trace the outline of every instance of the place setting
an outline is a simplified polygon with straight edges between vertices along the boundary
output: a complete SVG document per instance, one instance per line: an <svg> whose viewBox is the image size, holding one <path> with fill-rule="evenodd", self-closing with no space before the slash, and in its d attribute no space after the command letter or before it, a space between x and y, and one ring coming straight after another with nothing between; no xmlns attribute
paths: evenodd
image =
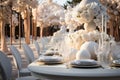
<svg viewBox="0 0 120 80"><path fill-rule="evenodd" d="M63 62L63 58L59 56L41 56L43 57L39 57L38 62L42 63L46 65L53 65L62 64Z"/></svg>
<svg viewBox="0 0 120 80"><path fill-rule="evenodd" d="M97 68L108 69L113 69L120 68L120 59L116 60L112 60L109 62L103 61L101 62L97 60L91 59L82 59L76 60L77 59L70 61L66 63L65 62L66 68L74 68L87 69Z"/></svg>
<svg viewBox="0 0 120 80"><path fill-rule="evenodd" d="M111 67L118 68L120 68L120 59L116 60L113 60L111 64Z"/></svg>
<svg viewBox="0 0 120 80"><path fill-rule="evenodd" d="M47 50L46 51L43 55L46 56L63 56L59 53L58 49L51 48Z"/></svg>
<svg viewBox="0 0 120 80"><path fill-rule="evenodd" d="M86 60L83 59L81 60L75 60L70 62L70 66L74 68L98 68L102 66L100 64L99 65L97 61L90 59L84 59Z"/></svg>

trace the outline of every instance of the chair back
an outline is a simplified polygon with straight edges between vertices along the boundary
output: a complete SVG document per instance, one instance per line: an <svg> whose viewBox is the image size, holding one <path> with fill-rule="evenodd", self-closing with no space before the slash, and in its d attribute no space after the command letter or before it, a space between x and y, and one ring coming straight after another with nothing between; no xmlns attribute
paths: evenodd
<svg viewBox="0 0 120 80"><path fill-rule="evenodd" d="M23 44L23 49L27 59L28 59L28 63L32 63L35 59L34 54L32 50L27 44Z"/></svg>
<svg viewBox="0 0 120 80"><path fill-rule="evenodd" d="M34 41L34 43L36 50L39 56L40 54L41 56L40 51L40 47L37 41Z"/></svg>
<svg viewBox="0 0 120 80"><path fill-rule="evenodd" d="M15 62L14 60L15 64L15 65L18 69L18 70L22 69L22 59L20 53L16 47L12 45L10 46L10 50L13 56L14 56Z"/></svg>
<svg viewBox="0 0 120 80"><path fill-rule="evenodd" d="M5 54L4 52L0 51L0 64L3 71L2 75L3 73L3 80L11 80L12 74L12 66L10 60Z"/></svg>

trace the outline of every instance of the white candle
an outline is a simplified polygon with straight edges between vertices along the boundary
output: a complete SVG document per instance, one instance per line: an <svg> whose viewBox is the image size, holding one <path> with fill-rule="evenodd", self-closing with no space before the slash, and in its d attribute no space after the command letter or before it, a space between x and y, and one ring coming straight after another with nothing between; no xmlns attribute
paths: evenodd
<svg viewBox="0 0 120 80"><path fill-rule="evenodd" d="M104 22L103 18L104 20L103 16L104 17L102 13L102 34L103 32L104 23L103 20Z"/></svg>
<svg viewBox="0 0 120 80"><path fill-rule="evenodd" d="M104 17L102 12L102 33L101 31L102 35L101 33L102 42L101 43L103 48L103 36L104 38L103 33L104 21Z"/></svg>
<svg viewBox="0 0 120 80"><path fill-rule="evenodd" d="M105 18L105 32L107 35L107 26L106 15Z"/></svg>
<svg viewBox="0 0 120 80"><path fill-rule="evenodd" d="M100 40L99 38L98 47L99 49L101 46Z"/></svg>

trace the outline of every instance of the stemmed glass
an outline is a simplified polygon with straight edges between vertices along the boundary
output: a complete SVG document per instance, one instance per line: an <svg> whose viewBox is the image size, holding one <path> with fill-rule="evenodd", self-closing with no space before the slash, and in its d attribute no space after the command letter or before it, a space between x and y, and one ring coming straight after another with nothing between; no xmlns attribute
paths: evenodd
<svg viewBox="0 0 120 80"><path fill-rule="evenodd" d="M56 49L58 50L56 51L60 52L58 53L62 55L63 61L64 63L67 67L68 69L69 65L70 57L71 47L70 46L66 44L65 37L66 36L62 36L59 41L55 42L54 41L54 46L52 46Z"/></svg>
<svg viewBox="0 0 120 80"><path fill-rule="evenodd" d="M97 47L99 48L94 47L94 50L97 56L97 61L103 66L101 67L108 68L110 67L111 56L110 58L110 45L103 44L105 45L101 46Z"/></svg>
<svg viewBox="0 0 120 80"><path fill-rule="evenodd" d="M64 63L68 69L69 67L70 69L70 57L71 47L70 46L66 44L65 40L62 40L59 47L59 51L62 55ZM63 48L63 46L64 46L64 47Z"/></svg>

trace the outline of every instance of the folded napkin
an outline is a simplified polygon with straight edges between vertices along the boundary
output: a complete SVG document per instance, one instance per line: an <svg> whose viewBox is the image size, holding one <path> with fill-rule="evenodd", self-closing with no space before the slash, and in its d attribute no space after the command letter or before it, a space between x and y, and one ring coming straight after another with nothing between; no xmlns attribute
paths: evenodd
<svg viewBox="0 0 120 80"><path fill-rule="evenodd" d="M50 50L47 50L44 54L44 56L50 56L57 55L61 56L58 51L59 50L48 49Z"/></svg>
<svg viewBox="0 0 120 80"><path fill-rule="evenodd" d="M89 59L83 59L81 60L75 60L71 62L71 65L84 66L91 66L98 65L97 61Z"/></svg>
<svg viewBox="0 0 120 80"><path fill-rule="evenodd" d="M56 56L42 56L41 58L40 56L38 60L42 62L62 62L62 57Z"/></svg>

